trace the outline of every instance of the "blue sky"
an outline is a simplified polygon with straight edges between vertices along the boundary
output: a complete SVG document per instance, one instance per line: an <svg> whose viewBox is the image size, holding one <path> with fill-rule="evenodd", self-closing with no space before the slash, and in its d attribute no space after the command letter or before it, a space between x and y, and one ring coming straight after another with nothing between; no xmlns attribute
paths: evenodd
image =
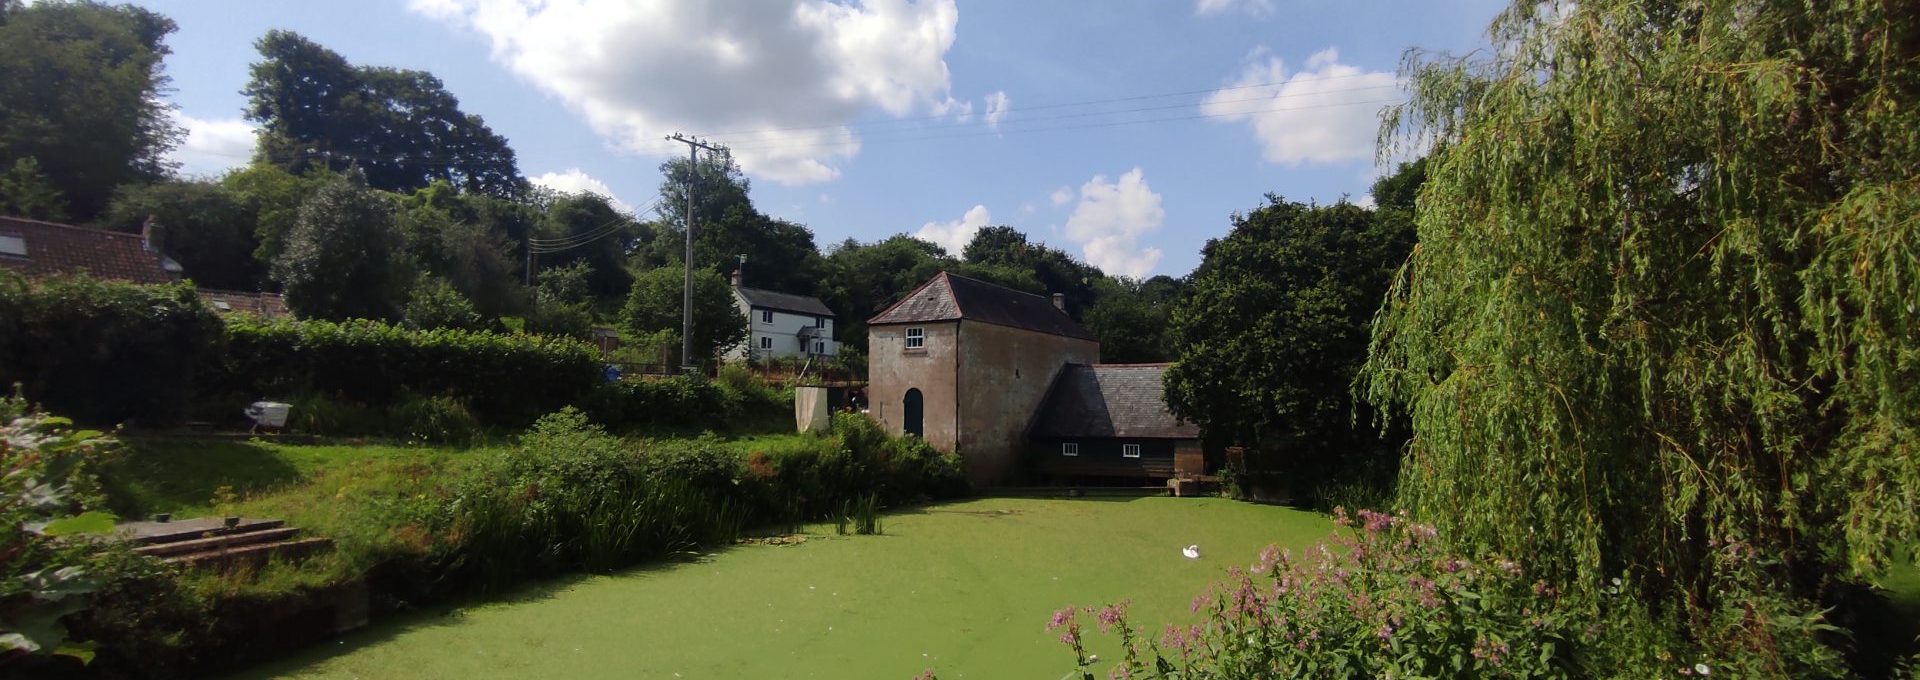
<svg viewBox="0 0 1920 680"><path fill-rule="evenodd" d="M1298 0L1136 0L1019 2L759 0L336 0L332 2L157 0L143 3L178 22L167 67L189 142L175 155L191 173L213 173L244 162L252 140L240 114L253 41L272 27L296 30L358 63L430 70L474 113L511 141L526 176L556 188L605 192L642 209L655 199L663 154L685 154L660 138L678 130L731 144L753 182L753 198L762 211L809 225L822 247L851 236L866 242L903 232L954 245L982 224L1009 224L1119 275L1185 274L1197 265L1205 239L1226 233L1231 213L1255 208L1269 191L1292 199L1362 200L1377 170L1372 151L1378 108L1401 95L1393 75L1406 47L1463 53L1484 46L1484 27L1503 3Z"/></svg>

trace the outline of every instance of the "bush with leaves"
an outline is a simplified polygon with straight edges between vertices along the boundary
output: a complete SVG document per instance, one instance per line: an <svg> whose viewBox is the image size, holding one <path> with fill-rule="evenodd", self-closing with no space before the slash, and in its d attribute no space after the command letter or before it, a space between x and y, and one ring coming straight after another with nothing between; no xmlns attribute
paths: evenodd
<svg viewBox="0 0 1920 680"><path fill-rule="evenodd" d="M90 662L94 645L70 639L61 619L87 608L87 595L101 586L89 564L96 546L62 538L111 531L115 524L113 515L97 509L104 497L93 472L115 443L98 431L74 430L69 420L27 410L24 401L17 397L0 401L0 471L0 525L8 528L0 534L0 666L38 662L31 657L62 656Z"/></svg>
<svg viewBox="0 0 1920 680"><path fill-rule="evenodd" d="M1743 596L1741 615L1689 622L1694 628L1683 636L1638 598L1634 585L1617 578L1595 595L1561 591L1514 559L1491 555L1474 558L1451 552L1432 526L1363 509L1354 520L1336 509L1337 534L1302 557L1271 546L1247 569L1230 568L1229 579L1193 600L1200 622L1149 631L1133 621L1124 602L1097 608L1063 608L1047 623L1075 655L1075 671L1067 677L1091 680L1100 660L1090 652L1080 615L1091 615L1099 630L1119 638L1119 658L1110 660L1113 677L1174 680L1288 677L1339 678L1460 678L1843 677L1834 651L1811 641L1832 628L1819 619L1792 616L1806 605L1768 596ZM1764 628L1798 644L1773 648L1752 648L1750 627ZM1753 560L1750 546L1727 546L1728 554Z"/></svg>
<svg viewBox="0 0 1920 680"><path fill-rule="evenodd" d="M86 423L117 423L127 419L170 420L182 415L196 380L203 378L204 362L219 352L221 320L203 304L190 285L144 286L79 277L59 277L30 282L10 272L0 272L0 384L19 384L28 399Z"/></svg>

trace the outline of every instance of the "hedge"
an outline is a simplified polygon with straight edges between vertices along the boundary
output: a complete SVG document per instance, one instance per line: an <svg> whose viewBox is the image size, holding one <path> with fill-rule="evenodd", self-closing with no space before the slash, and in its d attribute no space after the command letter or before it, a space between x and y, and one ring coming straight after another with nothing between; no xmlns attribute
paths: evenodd
<svg viewBox="0 0 1920 680"><path fill-rule="evenodd" d="M407 394L446 396L463 401L486 424L519 426L566 405L580 403L603 378L594 348L573 338L446 329L417 331L369 320L337 322L237 318L228 320L222 391L280 398L309 393L369 405L394 404Z"/></svg>
<svg viewBox="0 0 1920 680"><path fill-rule="evenodd" d="M148 286L97 280L86 277L56 278L32 283L11 272L0 272L0 386L18 384L27 399L86 423L118 423L130 419L166 421L184 416L205 361L220 354L223 342L220 319L203 304L190 284Z"/></svg>

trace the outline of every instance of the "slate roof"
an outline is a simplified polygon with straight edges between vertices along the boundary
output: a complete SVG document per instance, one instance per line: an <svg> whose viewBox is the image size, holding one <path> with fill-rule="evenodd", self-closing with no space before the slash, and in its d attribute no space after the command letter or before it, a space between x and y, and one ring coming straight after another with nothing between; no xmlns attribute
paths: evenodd
<svg viewBox="0 0 1920 680"><path fill-rule="evenodd" d="M26 256L0 254L0 266L34 277L84 273L96 278L118 280L144 284L172 283L176 277L161 254L148 248L140 235L59 224L19 218L0 217L0 235L20 238L25 242Z"/></svg>
<svg viewBox="0 0 1920 680"><path fill-rule="evenodd" d="M1078 339L1098 340L1093 334L1067 314L1054 306L1051 299L962 276L943 272L867 322L869 326L947 321L967 319Z"/></svg>
<svg viewBox="0 0 1920 680"><path fill-rule="evenodd" d="M815 297L791 294L737 286L736 290L751 307L833 318L834 314L822 301Z"/></svg>
<svg viewBox="0 0 1920 680"><path fill-rule="evenodd" d="M1031 437L1056 439L1089 438L1199 439L1200 431L1196 425L1179 420L1167 410L1163 382L1167 364L1068 364L1061 369L1028 432Z"/></svg>

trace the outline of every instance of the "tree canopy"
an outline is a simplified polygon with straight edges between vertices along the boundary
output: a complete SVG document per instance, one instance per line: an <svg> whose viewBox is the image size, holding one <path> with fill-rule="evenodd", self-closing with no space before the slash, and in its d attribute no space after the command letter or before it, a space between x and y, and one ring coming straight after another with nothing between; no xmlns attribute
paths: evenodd
<svg viewBox="0 0 1920 680"><path fill-rule="evenodd" d="M1417 219L1419 245L1381 311L1362 385L1369 399L1410 416L1413 436L1399 485L1403 504L1465 542L1508 554L1537 555L1541 572L1588 590L1624 573L1656 601L1706 620L1810 614L1806 599L1774 609L1764 603L1783 594L1810 598L1830 579L1873 572L1920 537L1920 413L1919 233L1920 93L1920 18L1907 3L1716 0L1685 4L1584 0L1576 4L1517 2L1492 24L1493 59L1409 55L1413 99L1387 120L1388 142L1432 146ZM1729 631L1740 644L1775 646L1771 627ZM1760 659L1755 672L1780 676L1801 672Z"/></svg>
<svg viewBox="0 0 1920 680"><path fill-rule="evenodd" d="M169 18L133 5L107 5L91 2L41 2L25 6L18 0L0 0L0 89L0 171L17 168L21 161L29 158L65 201L58 214L40 211L41 216L90 220L105 210L115 188L127 183L159 180L171 170L164 155L177 144L180 135L159 95L169 82L163 71L163 59L170 51L164 41L177 27Z"/></svg>
<svg viewBox="0 0 1920 680"><path fill-rule="evenodd" d="M622 316L626 328L641 336L649 336L670 347L677 354L682 321L684 268L671 265L652 269L637 275ZM747 338L747 318L739 311L727 281L711 271L696 271L693 280L692 348L695 365L708 365L722 352L738 345Z"/></svg>
<svg viewBox="0 0 1920 680"><path fill-rule="evenodd" d="M339 171L358 167L373 188L402 191L422 188L441 180L467 191L499 197L518 196L529 187L505 138L492 131L480 117L460 111L458 100L429 72L352 65L337 53L293 32L273 29L255 44L263 59L252 66L250 80L243 92L248 97L247 118L262 125L256 156L266 162L299 174L316 167Z"/></svg>
<svg viewBox="0 0 1920 680"><path fill-rule="evenodd" d="M353 318L392 320L401 318L402 307L412 286L412 264L405 258L405 242L394 226L394 207L391 197L363 186L351 179L339 179L319 189L302 205L286 240L286 248L273 263L272 276L283 288L288 306L300 316L333 320Z"/></svg>

